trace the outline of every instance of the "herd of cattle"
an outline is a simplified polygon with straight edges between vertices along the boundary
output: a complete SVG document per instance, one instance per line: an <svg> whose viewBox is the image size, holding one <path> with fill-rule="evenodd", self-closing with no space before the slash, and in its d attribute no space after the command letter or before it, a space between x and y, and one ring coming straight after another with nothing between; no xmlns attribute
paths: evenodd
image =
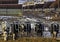
<svg viewBox="0 0 60 42"><path fill-rule="evenodd" d="M25 22L21 23L17 22L8 23L7 21L2 21L4 22L1 22L2 33L0 33L3 37L4 40L8 40L9 38L13 38L11 39L15 40L21 37L42 37L47 38L58 37L59 39L60 35L59 24L57 23L51 23L51 25L49 27L47 23L47 25L43 23L39 22L32 23L30 22Z"/></svg>

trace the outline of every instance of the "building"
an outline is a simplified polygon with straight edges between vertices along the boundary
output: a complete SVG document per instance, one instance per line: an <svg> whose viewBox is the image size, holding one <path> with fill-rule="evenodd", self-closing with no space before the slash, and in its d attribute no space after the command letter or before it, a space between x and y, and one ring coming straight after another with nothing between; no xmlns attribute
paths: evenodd
<svg viewBox="0 0 60 42"><path fill-rule="evenodd" d="M18 1L20 0L0 0L0 15L4 16L7 15L5 16L9 15L14 16L15 14L15 17L18 13L19 15L21 10L19 9L22 9L22 4L18 4Z"/></svg>
<svg viewBox="0 0 60 42"><path fill-rule="evenodd" d="M31 8L29 9L36 8L56 8L60 7L59 3L60 5L60 1L58 0L42 0L44 1L40 0L34 0L34 4L36 5L29 5L24 7L27 8ZM24 4L25 4L25 3L24 2ZM27 2L27 4L28 4L28 3ZM42 5L42 3L43 3L43 4Z"/></svg>
<svg viewBox="0 0 60 42"><path fill-rule="evenodd" d="M18 0L0 0L0 8L3 9L1 8L11 9L16 8L14 9L20 8L23 6L20 4L18 4Z"/></svg>
<svg viewBox="0 0 60 42"><path fill-rule="evenodd" d="M0 15L4 15L2 16L7 15L12 15L10 16L16 15L14 16L18 15L18 16L22 14L22 8L22 4L27 2L31 2L32 0L4 0L0 0ZM58 3L60 1L57 0L56 1L50 2L44 2L44 4L37 4L29 6L27 6L23 7L23 8L28 9L29 9L42 8L56 8L60 7L60 4L59 6L60 3ZM36 1L41 1L42 0L38 0ZM34 1L35 1L37 0L33 0ZM44 1L45 0L43 0L43 1Z"/></svg>

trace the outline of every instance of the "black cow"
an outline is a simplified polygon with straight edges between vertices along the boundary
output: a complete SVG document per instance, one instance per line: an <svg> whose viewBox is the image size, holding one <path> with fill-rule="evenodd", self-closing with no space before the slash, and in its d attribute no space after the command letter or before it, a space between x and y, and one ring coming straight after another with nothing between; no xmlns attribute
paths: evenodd
<svg viewBox="0 0 60 42"><path fill-rule="evenodd" d="M55 30L56 33L56 37L57 35L57 34L59 31L59 24L51 24L52 32L52 34Z"/></svg>
<svg viewBox="0 0 60 42"><path fill-rule="evenodd" d="M44 32L44 25L40 23L37 25L36 24L37 28L36 26L35 31L38 33L36 34L42 36L43 30Z"/></svg>

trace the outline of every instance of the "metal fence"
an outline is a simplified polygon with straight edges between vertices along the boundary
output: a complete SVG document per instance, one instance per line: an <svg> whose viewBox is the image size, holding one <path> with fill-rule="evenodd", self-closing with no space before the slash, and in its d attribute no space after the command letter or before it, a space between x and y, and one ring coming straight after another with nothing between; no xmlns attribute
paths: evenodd
<svg viewBox="0 0 60 42"><path fill-rule="evenodd" d="M11 15L15 14L13 15L18 14L22 14L22 11L19 9L0 9L0 14L5 15L5 14L8 15L13 14Z"/></svg>

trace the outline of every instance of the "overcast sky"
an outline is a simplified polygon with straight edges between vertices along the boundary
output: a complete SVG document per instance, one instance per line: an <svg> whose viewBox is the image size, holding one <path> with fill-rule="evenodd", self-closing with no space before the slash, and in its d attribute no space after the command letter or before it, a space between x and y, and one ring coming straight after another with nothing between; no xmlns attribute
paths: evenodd
<svg viewBox="0 0 60 42"><path fill-rule="evenodd" d="M19 0L18 3L18 4L22 4L27 1L25 0Z"/></svg>
<svg viewBox="0 0 60 42"><path fill-rule="evenodd" d="M18 3L18 4L22 4L28 0L19 0ZM56 1L54 0L43 0L48 2L51 1ZM35 0L38 1L42 1L40 0Z"/></svg>

